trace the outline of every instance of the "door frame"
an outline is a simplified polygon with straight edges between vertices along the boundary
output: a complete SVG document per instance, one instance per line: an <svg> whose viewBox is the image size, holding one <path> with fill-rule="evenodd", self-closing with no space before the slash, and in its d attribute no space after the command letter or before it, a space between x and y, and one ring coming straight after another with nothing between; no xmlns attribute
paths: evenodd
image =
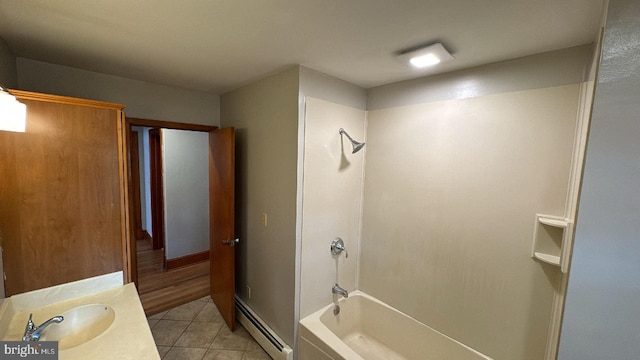
<svg viewBox="0 0 640 360"><path fill-rule="evenodd" d="M139 169L139 132L131 129L130 138L131 143L129 157L131 164L130 174L132 181L132 196L130 200L132 204L132 209L134 210L131 214L134 226L134 233L137 241L144 238L142 227L140 194L140 176L139 171L135 171L135 169Z"/></svg>
<svg viewBox="0 0 640 360"><path fill-rule="evenodd" d="M158 250L164 248L165 244L164 196L163 172L162 155L162 128L151 128L149 131L149 147L150 177L149 182L150 186L151 202L152 242L152 250ZM162 260L166 269L166 256Z"/></svg>
<svg viewBox="0 0 640 360"><path fill-rule="evenodd" d="M195 131L204 132L208 133L218 128L217 126L201 125L139 118L125 117L125 125L126 129L122 133L125 138L123 142L126 144L125 154L130 154L131 148L131 131L133 126ZM126 260L126 266L125 283L134 282L138 288L137 266L136 255L137 255L135 229L133 222L133 216L129 216L129 222L128 251L125 252L124 256ZM132 188L132 177L128 175L126 185L129 198L133 197ZM129 156L125 156L125 162L124 166L130 175L131 172L131 160ZM129 203L129 211L133 212L131 201Z"/></svg>

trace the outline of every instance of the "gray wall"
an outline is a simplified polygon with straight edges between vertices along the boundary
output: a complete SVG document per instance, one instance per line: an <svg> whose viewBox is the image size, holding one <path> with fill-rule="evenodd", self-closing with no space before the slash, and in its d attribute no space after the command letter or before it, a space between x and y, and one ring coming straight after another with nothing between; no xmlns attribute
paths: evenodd
<svg viewBox="0 0 640 360"><path fill-rule="evenodd" d="M24 90L76 97L120 103L126 105L125 112L128 117L132 117L189 123L219 126L219 96L202 92L177 88L88 71L22 58L17 58L18 88Z"/></svg>
<svg viewBox="0 0 640 360"><path fill-rule="evenodd" d="M362 110L366 110L367 104L367 91L364 89L348 82L302 66L300 66L300 95L304 97L307 96L325 100L334 103Z"/></svg>
<svg viewBox="0 0 640 360"><path fill-rule="evenodd" d="M144 149L139 153L142 154L140 162L144 164L141 173L141 179L144 179L145 183L144 189L144 193L141 192L142 199L141 200L141 207L145 208L143 219L142 217L143 228L149 235L153 236L152 231L151 197L150 179L151 177L149 143L149 132L150 128L143 128L141 146Z"/></svg>
<svg viewBox="0 0 640 360"><path fill-rule="evenodd" d="M236 127L236 234L240 239L240 243L236 248L236 292L287 344L292 345L294 337L296 232L298 144L298 112L299 70L297 66L221 96L221 127ZM262 224L262 214L267 214L267 227ZM251 287L251 298L247 291L247 286Z"/></svg>
<svg viewBox="0 0 640 360"><path fill-rule="evenodd" d="M630 360L639 358L640 350L640 164L640 47L640 2L633 0L609 0L609 5L587 149L581 197L577 221L567 299L560 343L558 360L599 360L603 359Z"/></svg>
<svg viewBox="0 0 640 360"><path fill-rule="evenodd" d="M0 85L9 88L17 88L17 73L16 58L4 40L0 36Z"/></svg>
<svg viewBox="0 0 640 360"><path fill-rule="evenodd" d="M163 177L165 228L166 259L172 259L209 250L209 176L208 172L209 140L209 134L205 132L162 129Z"/></svg>

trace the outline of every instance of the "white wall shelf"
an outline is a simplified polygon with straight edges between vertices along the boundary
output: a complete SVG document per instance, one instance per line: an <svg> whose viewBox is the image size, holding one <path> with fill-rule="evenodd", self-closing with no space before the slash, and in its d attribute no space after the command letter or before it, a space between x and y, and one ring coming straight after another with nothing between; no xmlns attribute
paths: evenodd
<svg viewBox="0 0 640 360"><path fill-rule="evenodd" d="M561 271L565 273L568 271L570 252L573 235L573 220L555 216L536 214L536 218L534 232L532 250L532 257L546 263L560 267Z"/></svg>
<svg viewBox="0 0 640 360"><path fill-rule="evenodd" d="M560 266L560 256L557 256L543 253L539 252L534 252L533 257L539 260L552 265Z"/></svg>

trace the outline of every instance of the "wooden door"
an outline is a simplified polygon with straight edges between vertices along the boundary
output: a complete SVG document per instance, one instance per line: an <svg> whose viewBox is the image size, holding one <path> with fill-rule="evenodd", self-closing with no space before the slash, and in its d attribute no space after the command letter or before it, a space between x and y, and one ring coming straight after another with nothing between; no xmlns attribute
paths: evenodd
<svg viewBox="0 0 640 360"><path fill-rule="evenodd" d="M235 230L234 214L235 208L234 184L235 166L235 135L233 127L232 128L218 129L209 132L209 186L210 208L210 235L211 269L210 274L211 284L210 291L213 300L228 326L233 332L235 325Z"/></svg>

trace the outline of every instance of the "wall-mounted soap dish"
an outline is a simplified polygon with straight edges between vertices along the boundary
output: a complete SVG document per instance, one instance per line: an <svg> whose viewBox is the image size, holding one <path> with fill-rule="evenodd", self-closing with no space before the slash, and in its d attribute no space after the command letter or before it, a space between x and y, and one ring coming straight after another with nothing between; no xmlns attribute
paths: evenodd
<svg viewBox="0 0 640 360"><path fill-rule="evenodd" d="M573 220L555 216L536 214L532 251L531 256L543 262L560 267L561 271L564 273L568 272L571 244L573 237Z"/></svg>

